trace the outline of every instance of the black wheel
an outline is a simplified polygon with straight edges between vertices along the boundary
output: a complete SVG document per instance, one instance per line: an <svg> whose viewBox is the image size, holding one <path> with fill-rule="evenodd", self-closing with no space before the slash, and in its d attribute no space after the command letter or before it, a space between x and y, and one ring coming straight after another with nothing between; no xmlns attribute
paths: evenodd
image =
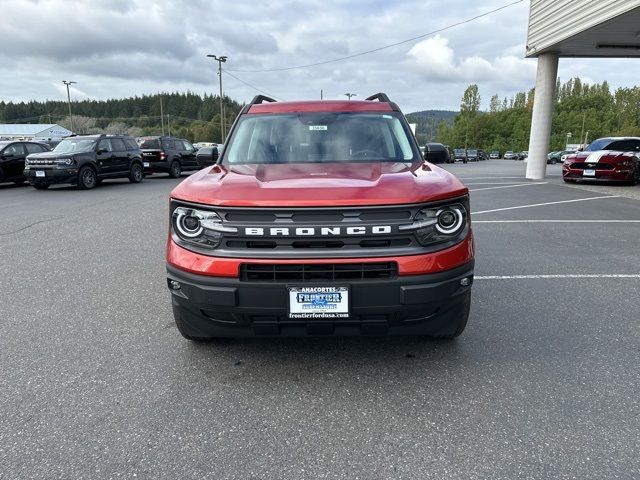
<svg viewBox="0 0 640 480"><path fill-rule="evenodd" d="M551 159L550 162L550 164L554 165L557 164L557 160L555 159Z"/></svg>
<svg viewBox="0 0 640 480"><path fill-rule="evenodd" d="M179 178L181 175L181 166L179 162L177 161L173 161L170 166L169 175L172 178Z"/></svg>
<svg viewBox="0 0 640 480"><path fill-rule="evenodd" d="M193 335L194 332L190 330L188 325L184 321L177 306L172 302L173 313L176 326L180 334L186 339L196 342L209 342L216 339L216 337L212 337Z"/></svg>
<svg viewBox="0 0 640 480"><path fill-rule="evenodd" d="M640 165L636 165L633 178L631 182L632 185L638 185L640 182Z"/></svg>
<svg viewBox="0 0 640 480"><path fill-rule="evenodd" d="M38 190L44 190L48 189L50 185L48 184L39 184L35 183L31 185Z"/></svg>
<svg viewBox="0 0 640 480"><path fill-rule="evenodd" d="M461 303L453 308L453 312L448 312L457 317L458 321L457 325L455 325L455 329L451 332L427 335L428 338L439 340L451 340L461 335L465 329L468 322L470 312L471 300L471 292L469 291L465 294L465 297Z"/></svg>
<svg viewBox="0 0 640 480"><path fill-rule="evenodd" d="M142 166L138 163L136 162L131 165L131 167L129 175L129 179L131 183L139 183L143 180L144 176L143 170Z"/></svg>
<svg viewBox="0 0 640 480"><path fill-rule="evenodd" d="M469 162L467 160L463 160L463 163L466 164Z"/></svg>
<svg viewBox="0 0 640 480"><path fill-rule="evenodd" d="M88 189L94 188L97 184L97 178L96 173L92 168L88 166L83 166L80 170L78 174L78 188L83 190Z"/></svg>

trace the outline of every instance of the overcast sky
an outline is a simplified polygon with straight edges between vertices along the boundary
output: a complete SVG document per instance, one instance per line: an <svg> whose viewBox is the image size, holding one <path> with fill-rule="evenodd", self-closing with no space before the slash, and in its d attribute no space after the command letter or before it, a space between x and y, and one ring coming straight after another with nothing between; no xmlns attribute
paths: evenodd
<svg viewBox="0 0 640 480"><path fill-rule="evenodd" d="M509 96L534 86L536 61L523 58L529 4L528 0L474 21L425 38L360 57L316 67L277 72L252 73L238 71L280 68L323 61L368 50L433 31L509 3L509 0L325 0L321 1L253 0L195 0L173 1L129 0L0 0L0 100L65 99L66 95L61 79L78 81L72 93L74 99L102 99L165 91L218 92L213 60L204 57L208 53L229 56L226 66L237 77L283 100L319 98L321 88L326 98L344 98L344 92L357 93L359 99L383 90L407 112L426 109L458 109L463 90L469 84L478 82L485 109L491 95ZM576 75L590 82L608 79L612 86L632 86L640 74L638 60L560 59L559 77L564 80ZM258 91L225 74L223 78L225 93L239 101L249 101Z"/></svg>

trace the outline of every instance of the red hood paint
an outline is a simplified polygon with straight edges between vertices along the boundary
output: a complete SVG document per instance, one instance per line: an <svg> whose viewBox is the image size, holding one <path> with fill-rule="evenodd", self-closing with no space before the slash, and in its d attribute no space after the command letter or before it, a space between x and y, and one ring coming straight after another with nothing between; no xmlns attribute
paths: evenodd
<svg viewBox="0 0 640 480"><path fill-rule="evenodd" d="M603 150L599 151L582 151L567 155L567 159L573 162L588 163L616 163L625 161L634 156L633 152L625 152L609 150Z"/></svg>
<svg viewBox="0 0 640 480"><path fill-rule="evenodd" d="M208 205L254 207L312 207L407 204L435 201L467 194L468 190L457 178L442 168L426 163L379 162L373 163L276 164L251 164L231 166L218 165L199 171L183 181L171 193L171 198Z"/></svg>

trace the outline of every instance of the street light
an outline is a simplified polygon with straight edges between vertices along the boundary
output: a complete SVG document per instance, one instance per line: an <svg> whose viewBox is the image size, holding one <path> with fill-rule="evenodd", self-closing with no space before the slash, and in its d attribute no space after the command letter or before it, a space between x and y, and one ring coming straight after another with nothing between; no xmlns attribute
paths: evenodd
<svg viewBox="0 0 640 480"><path fill-rule="evenodd" d="M344 95L348 97L348 98L350 101L352 97L357 96L358 95L354 93L345 93Z"/></svg>
<svg viewBox="0 0 640 480"><path fill-rule="evenodd" d="M219 93L220 99L221 130L222 142L224 144L226 137L224 119L224 108L222 94L223 96L222 83L222 71L221 64L227 61L228 56L220 56L212 55L208 54L207 57L212 58L218 62L219 87L220 91Z"/></svg>
<svg viewBox="0 0 640 480"><path fill-rule="evenodd" d="M69 81L63 80L62 83L66 85L68 99L69 117L70 115L71 130L73 131L75 130L74 125L71 108L69 86L78 82L73 81Z"/></svg>
<svg viewBox="0 0 640 480"><path fill-rule="evenodd" d="M572 137L572 133L571 132L567 132L566 137L566 141L565 150L568 150L569 141Z"/></svg>

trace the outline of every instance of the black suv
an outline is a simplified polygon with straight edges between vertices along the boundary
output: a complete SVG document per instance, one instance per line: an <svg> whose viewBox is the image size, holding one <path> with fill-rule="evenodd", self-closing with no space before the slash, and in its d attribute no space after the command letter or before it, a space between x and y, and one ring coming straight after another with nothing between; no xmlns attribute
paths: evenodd
<svg viewBox="0 0 640 480"><path fill-rule="evenodd" d="M38 189L47 189L51 184L66 183L77 185L81 189L91 189L105 179L126 177L133 183L140 183L144 176L142 160L142 152L132 137L121 135L103 135L94 135L72 136L61 141L51 152L28 155L25 164L24 174L31 185Z"/></svg>
<svg viewBox="0 0 640 480"><path fill-rule="evenodd" d="M197 160L195 147L188 140L164 136L153 136L151 137L142 137L138 138L138 144L142 150L145 173L150 173L163 172L168 173L171 178L180 178L182 171L197 170L202 169Z"/></svg>
<svg viewBox="0 0 640 480"><path fill-rule="evenodd" d="M9 182L13 182L18 185L21 184L26 180L24 175L25 161L26 156L31 153L37 153L46 152L50 150L48 146L40 143L24 141L0 141L0 183Z"/></svg>

